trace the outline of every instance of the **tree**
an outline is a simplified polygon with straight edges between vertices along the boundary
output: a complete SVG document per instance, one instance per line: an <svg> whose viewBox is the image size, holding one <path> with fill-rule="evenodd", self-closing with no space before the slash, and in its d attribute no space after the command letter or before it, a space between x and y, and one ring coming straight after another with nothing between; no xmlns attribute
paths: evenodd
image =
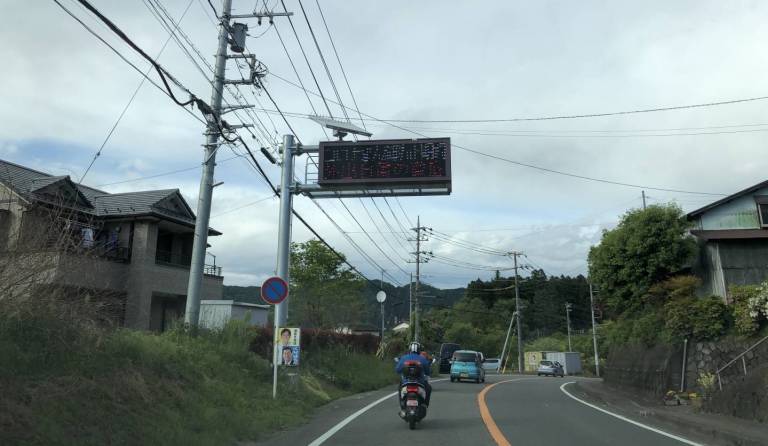
<svg viewBox="0 0 768 446"><path fill-rule="evenodd" d="M293 323L306 327L327 328L340 328L359 324L364 308L364 302L362 294L364 283L354 272L344 266L343 260L322 243L316 240L310 240L304 243L292 243L291 248L290 277L290 295L289 320Z"/></svg>
<svg viewBox="0 0 768 446"><path fill-rule="evenodd" d="M590 275L593 282L600 289L601 299L612 316L637 312L643 306L643 297L654 283L658 282L679 271L694 255L696 247L695 241L687 234L690 224L680 208L674 204L649 206L646 210L634 209L627 212L615 229L603 232L600 244L591 248L588 257Z"/></svg>

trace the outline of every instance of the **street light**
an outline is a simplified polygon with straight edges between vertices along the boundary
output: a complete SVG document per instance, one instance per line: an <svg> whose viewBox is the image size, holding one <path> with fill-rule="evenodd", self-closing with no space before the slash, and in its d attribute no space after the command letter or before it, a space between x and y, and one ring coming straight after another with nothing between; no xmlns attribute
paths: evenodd
<svg viewBox="0 0 768 446"><path fill-rule="evenodd" d="M384 330L384 303L386 299L386 294L383 290L379 290L376 295L376 299L381 305L381 338L380 338L383 342Z"/></svg>

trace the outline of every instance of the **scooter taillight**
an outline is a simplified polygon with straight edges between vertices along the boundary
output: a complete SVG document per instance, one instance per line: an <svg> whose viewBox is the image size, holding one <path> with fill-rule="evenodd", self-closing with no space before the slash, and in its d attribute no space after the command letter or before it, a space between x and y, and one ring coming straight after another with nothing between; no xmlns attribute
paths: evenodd
<svg viewBox="0 0 768 446"><path fill-rule="evenodd" d="M407 386L406 389L407 392L410 393L416 393L418 392L419 388L418 386Z"/></svg>

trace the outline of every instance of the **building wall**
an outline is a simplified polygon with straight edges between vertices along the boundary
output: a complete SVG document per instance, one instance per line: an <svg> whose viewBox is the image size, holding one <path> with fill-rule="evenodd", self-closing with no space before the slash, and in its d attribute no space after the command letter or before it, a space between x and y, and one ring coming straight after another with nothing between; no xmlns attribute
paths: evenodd
<svg viewBox="0 0 768 446"><path fill-rule="evenodd" d="M731 229L759 229L759 220L757 208L754 197L756 195L768 195L768 188L764 188L755 192L755 193L739 197L729 202L720 205L702 214L695 223L695 229L706 230Z"/></svg>
<svg viewBox="0 0 768 446"><path fill-rule="evenodd" d="M699 256L693 270L696 275L702 279L702 285L698 293L703 296L716 295L728 300L728 290L733 285L754 285L759 284L768 279L768 239L727 239L723 240L712 240L700 244Z"/></svg>

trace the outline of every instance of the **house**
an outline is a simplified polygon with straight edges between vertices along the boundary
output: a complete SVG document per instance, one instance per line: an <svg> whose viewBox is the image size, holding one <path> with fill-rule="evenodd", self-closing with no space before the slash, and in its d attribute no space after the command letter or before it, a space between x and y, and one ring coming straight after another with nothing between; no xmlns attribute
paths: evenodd
<svg viewBox="0 0 768 446"><path fill-rule="evenodd" d="M6 266L0 269L0 283L9 283L11 278L29 276L36 286L54 286L68 294L117 302L114 318L117 323L136 329L163 331L184 315L195 222L195 216L178 189L154 190L113 194L76 183L68 176L54 176L0 159L0 261ZM221 299L223 288L222 269L214 265L205 265L201 299ZM209 237L222 234L209 228Z"/></svg>
<svg viewBox="0 0 768 446"><path fill-rule="evenodd" d="M693 266L694 273L702 279L703 283L700 291L701 295L718 295L729 301L728 289L732 285L758 284L768 278L768 180L714 202L688 214L688 219L694 224L690 232L697 240L700 247L698 258Z"/></svg>

